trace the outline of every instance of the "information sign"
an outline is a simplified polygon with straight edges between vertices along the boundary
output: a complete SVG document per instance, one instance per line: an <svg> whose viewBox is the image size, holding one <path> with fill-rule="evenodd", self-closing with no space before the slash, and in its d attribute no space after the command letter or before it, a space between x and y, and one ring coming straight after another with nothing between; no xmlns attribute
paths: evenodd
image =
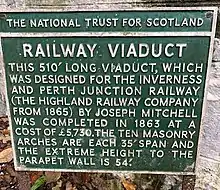
<svg viewBox="0 0 220 190"><path fill-rule="evenodd" d="M212 48L216 22L217 8L196 8L190 9L173 8L168 10L159 9L119 11L85 11L13 13L2 13L3 18L0 22L1 38L7 93L7 97L10 113L10 120L16 170L37 170L101 172L125 171L145 173L171 173L194 174L195 168L201 121L204 113L204 103L207 80L207 75L211 60Z"/></svg>

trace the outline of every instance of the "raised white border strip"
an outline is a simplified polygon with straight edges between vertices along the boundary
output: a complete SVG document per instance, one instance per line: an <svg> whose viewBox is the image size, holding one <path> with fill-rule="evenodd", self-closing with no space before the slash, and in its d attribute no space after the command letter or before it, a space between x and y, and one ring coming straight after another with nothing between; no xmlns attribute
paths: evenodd
<svg viewBox="0 0 220 190"><path fill-rule="evenodd" d="M82 36L80 37L91 36L96 36L105 37L103 36L111 37L109 36L115 37L119 36L123 37L142 36L157 36L161 37L166 36L210 36L210 43L209 52L207 73L206 78L206 82L204 90L203 109L202 107L201 123L200 127L199 138L197 146L197 155L196 159L195 172L180 172L146 171L135 171L105 170L69 169L55 169L37 168L39 169L33 168L27 168L24 166L18 166L17 160L13 135L12 128L12 124L9 106L7 87L5 77L4 79L5 83L6 101L8 112L10 132L12 139L12 144L14 159L14 163L16 171L50 171L73 172L88 172L92 173L93 172L98 173L96 172L105 173L130 173L157 174L180 175L195 175L197 171L198 167L198 161L200 157L199 153L201 136L202 132L202 122L204 118L206 108L208 79L209 74L212 61L213 46L214 40L215 31L217 22L217 15L218 7L166 7L166 10L164 10L164 7L158 7L154 8L150 8L142 9L138 8L130 9L104 9L100 10L96 9L97 10L86 9L80 10L76 9L76 10L70 8L64 9L57 9L52 11L48 9L24 9L26 10L18 9L14 9L6 10L2 9L1 12L9 13L22 12L22 13L35 12L39 13L40 12L78 12L87 11L91 12L94 11L98 11L102 12L105 11L109 12L114 11L162 11L166 12L171 11L179 11L184 10L188 11L192 10L196 11L197 10L201 10L214 11L213 13L212 32L151 32L93 32L63 33L42 33L44 32L38 33L0 33L0 47L2 51L1 37L67 37ZM2 55L2 60L0 60L4 63Z"/></svg>
<svg viewBox="0 0 220 190"><path fill-rule="evenodd" d="M16 171L42 171L63 172L81 172L98 173L128 173L126 174L130 173L147 174L159 174L176 175L195 175L195 173L193 172L172 172L154 171L134 171L130 170L126 171L118 170L91 170L81 169L77 170L67 169L53 169L37 168L38 169L34 168L16 167Z"/></svg>
<svg viewBox="0 0 220 190"><path fill-rule="evenodd" d="M133 8L119 9L117 9L117 7L112 8L114 7L110 6L109 8L105 8L101 7L100 9L94 9L89 7L86 9L78 9L73 6L74 7L69 6L65 8L66 7L62 7L60 10L59 8L53 9L30 9L24 8L18 9L20 8L12 9L8 9L2 8L0 12L1 13L17 13L15 12L21 13L36 12L34 13L45 12L103 12L122 11L161 11L165 12L174 11L179 11L183 10L188 11L198 11L202 10L209 11L216 11L219 9L216 7L212 7L214 6L208 7L149 7L145 8L135 7L135 3ZM81 6L80 4L79 6ZM112 3L111 4L112 6Z"/></svg>
<svg viewBox="0 0 220 190"><path fill-rule="evenodd" d="M40 32L42 33L9 33L11 32L5 33L1 33L0 31L0 36L3 37L94 37L119 37L129 37L148 36L173 36L198 36L211 36L212 34L212 32L77 32L69 33L71 32L63 33L58 33L54 32L48 33Z"/></svg>

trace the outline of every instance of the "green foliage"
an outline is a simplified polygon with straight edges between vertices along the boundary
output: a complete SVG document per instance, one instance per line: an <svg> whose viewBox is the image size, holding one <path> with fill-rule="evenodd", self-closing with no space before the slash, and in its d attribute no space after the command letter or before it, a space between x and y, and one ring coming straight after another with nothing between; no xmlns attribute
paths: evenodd
<svg viewBox="0 0 220 190"><path fill-rule="evenodd" d="M46 176L42 175L44 176L42 176L36 180L36 181L31 188L31 190L36 190L46 182Z"/></svg>

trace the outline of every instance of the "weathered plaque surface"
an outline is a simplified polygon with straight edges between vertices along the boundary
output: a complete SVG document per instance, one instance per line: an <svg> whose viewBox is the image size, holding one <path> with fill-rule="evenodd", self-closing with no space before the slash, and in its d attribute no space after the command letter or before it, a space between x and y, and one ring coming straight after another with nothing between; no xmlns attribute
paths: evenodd
<svg viewBox="0 0 220 190"><path fill-rule="evenodd" d="M216 21L216 8L205 8L185 9L177 8L168 10L157 9L128 11L35 12L27 13L2 13L0 22L1 38L8 100L16 170L23 170L95 171L105 172L120 171L127 171L147 173L171 173L193 174L195 169L201 121L204 113L204 101L208 70L211 60L212 46Z"/></svg>

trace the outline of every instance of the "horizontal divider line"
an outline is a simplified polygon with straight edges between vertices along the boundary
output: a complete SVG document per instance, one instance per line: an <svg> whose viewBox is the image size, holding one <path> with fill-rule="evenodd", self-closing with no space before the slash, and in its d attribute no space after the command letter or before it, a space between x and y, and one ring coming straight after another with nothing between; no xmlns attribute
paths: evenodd
<svg viewBox="0 0 220 190"><path fill-rule="evenodd" d="M37 33L29 32L12 33L10 32L0 32L0 37L60 37L58 36L65 37L76 37L74 36L87 37L95 36L102 37L134 37L149 36L151 37L156 36L160 37L167 36L172 36L176 37L181 36L212 36L212 32L60 32L35 32Z"/></svg>

